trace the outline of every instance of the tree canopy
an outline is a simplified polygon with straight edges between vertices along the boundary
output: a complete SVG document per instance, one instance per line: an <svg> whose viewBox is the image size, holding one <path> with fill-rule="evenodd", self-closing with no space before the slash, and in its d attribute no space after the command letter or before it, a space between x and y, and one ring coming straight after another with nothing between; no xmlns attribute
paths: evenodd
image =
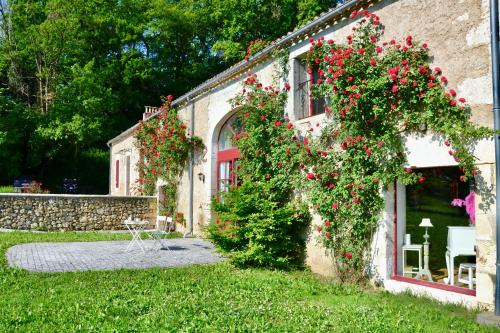
<svg viewBox="0 0 500 333"><path fill-rule="evenodd" d="M244 57L247 44L254 39L272 40L299 26L336 3L331 0L151 0L2 0L0 9L0 183L11 183L16 177L29 176L42 180L52 191L60 191L63 177L78 178L81 192L107 193L108 173L108 154L105 142L133 124L141 117L144 105L159 105L161 96L168 94L179 96Z"/></svg>

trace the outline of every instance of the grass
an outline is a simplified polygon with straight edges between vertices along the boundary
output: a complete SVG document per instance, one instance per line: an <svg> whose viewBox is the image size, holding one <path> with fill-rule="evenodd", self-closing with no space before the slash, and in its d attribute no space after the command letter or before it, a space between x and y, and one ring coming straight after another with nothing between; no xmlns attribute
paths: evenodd
<svg viewBox="0 0 500 333"><path fill-rule="evenodd" d="M420 332L495 332L493 328L481 327L474 322L475 313L458 306L442 305L430 300L404 295L396 295L350 286L343 286L321 281L306 271L283 272L254 269L237 269L226 263L170 269L127 270L69 273L31 273L6 267L5 250L18 243L49 241L86 241L124 239L127 234L97 233L38 233L15 232L0 234L0 332L251 332Z"/></svg>
<svg viewBox="0 0 500 333"><path fill-rule="evenodd" d="M14 187L12 186L0 186L0 193L14 193L15 191Z"/></svg>

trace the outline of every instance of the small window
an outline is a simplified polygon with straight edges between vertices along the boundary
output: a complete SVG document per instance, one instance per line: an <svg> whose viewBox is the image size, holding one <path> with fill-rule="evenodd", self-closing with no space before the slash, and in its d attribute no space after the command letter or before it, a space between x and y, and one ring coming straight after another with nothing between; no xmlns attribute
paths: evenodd
<svg viewBox="0 0 500 333"><path fill-rule="evenodd" d="M295 93L295 103L294 107L295 111L295 116L297 120L324 113L325 109L326 103L324 98L312 98L312 85L320 78L317 66L313 67L312 71L309 73L306 65L299 60L296 60L296 66L297 70L295 74L298 84Z"/></svg>
<svg viewBox="0 0 500 333"><path fill-rule="evenodd" d="M116 160L115 165L115 187L118 188L119 188L120 174L119 175L120 169L119 160Z"/></svg>

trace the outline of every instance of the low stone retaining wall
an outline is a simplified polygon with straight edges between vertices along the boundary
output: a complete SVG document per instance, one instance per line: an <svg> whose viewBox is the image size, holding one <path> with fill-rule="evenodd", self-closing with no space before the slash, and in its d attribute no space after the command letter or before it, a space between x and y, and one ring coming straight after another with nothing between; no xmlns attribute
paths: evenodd
<svg viewBox="0 0 500 333"><path fill-rule="evenodd" d="M0 228L35 230L115 230L124 229L122 222L129 216L145 219L152 223L156 222L156 197L143 197L95 195L63 195L41 194L0 194Z"/></svg>

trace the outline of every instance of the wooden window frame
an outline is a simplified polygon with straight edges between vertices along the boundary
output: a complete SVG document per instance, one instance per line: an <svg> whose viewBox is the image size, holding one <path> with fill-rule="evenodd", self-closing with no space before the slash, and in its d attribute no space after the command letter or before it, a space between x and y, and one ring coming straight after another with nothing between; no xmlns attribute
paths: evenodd
<svg viewBox="0 0 500 333"><path fill-rule="evenodd" d="M318 112L315 112L314 107L314 99L312 95L312 90L315 78L313 73L318 71L318 68L314 68L310 71L308 70L308 66L301 64L299 60L299 66L304 68L307 75L307 80L298 83L298 90L302 89L302 86L307 85L308 87L307 91L308 101L307 108L308 106L307 114L304 114L304 117L300 118L300 115L297 120L307 119L307 118L311 117L325 113L325 107L326 102L322 102L323 109Z"/></svg>

